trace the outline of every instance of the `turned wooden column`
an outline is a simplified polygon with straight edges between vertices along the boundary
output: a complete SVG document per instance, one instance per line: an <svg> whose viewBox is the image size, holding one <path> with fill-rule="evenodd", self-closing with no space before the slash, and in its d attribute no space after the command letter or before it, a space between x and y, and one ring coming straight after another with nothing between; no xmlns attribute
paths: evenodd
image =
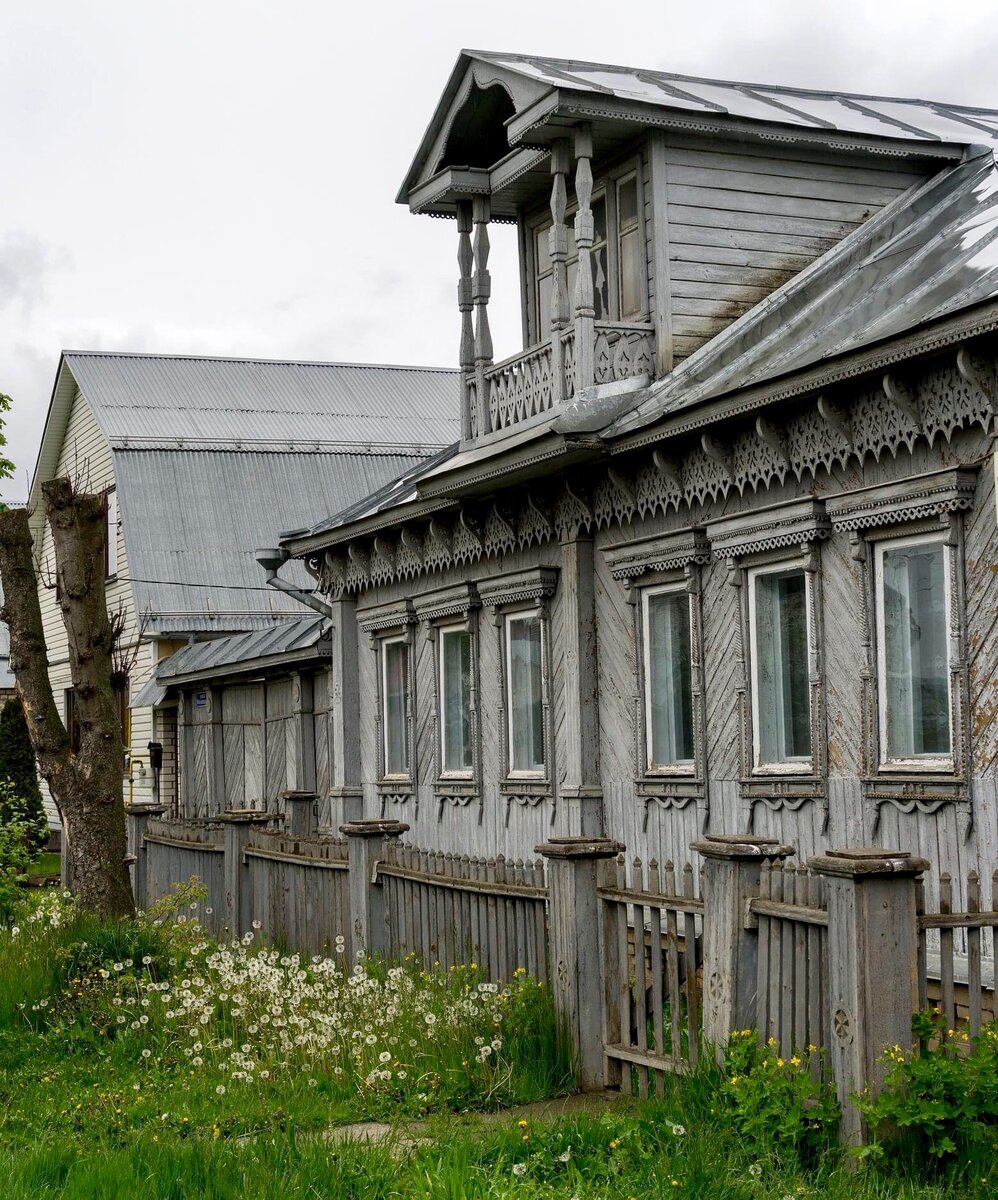
<svg viewBox="0 0 998 1200"><path fill-rule="evenodd" d="M570 306L567 271L568 249L568 229L566 223L567 197L567 178L570 167L570 144L568 139L558 139L552 143L550 166L553 179L550 206L552 224L548 237L550 258L552 263L551 326L551 356L552 404L556 405L565 399L564 346L562 336L569 323Z"/></svg>
<svg viewBox="0 0 998 1200"><path fill-rule="evenodd" d="M357 822L363 815L362 763L360 749L359 660L359 640L355 597L343 594L329 600L333 610L332 625L330 715L331 728L329 797L331 816L330 824L335 829L343 822Z"/></svg>
<svg viewBox="0 0 998 1200"><path fill-rule="evenodd" d="M472 245L474 264L474 273L472 277L472 296L474 308L474 362L477 399L478 435L491 432L491 420L485 372L493 363L493 346L488 316L488 304L491 288L490 275L487 268L490 246L488 231L490 216L490 201L488 196L474 198L472 202L472 214L473 226Z"/></svg>
<svg viewBox="0 0 998 1200"><path fill-rule="evenodd" d="M458 200L456 206L457 210L459 282L458 287L458 306L461 317L461 330L459 352L461 411L461 436L463 441L474 437L477 431L472 408L475 400L468 382L475 368L475 352L472 286L473 253L471 237L472 223L472 204L470 200Z"/></svg>
<svg viewBox="0 0 998 1200"><path fill-rule="evenodd" d="M591 159L593 152L592 132L589 123L577 126L575 138L576 172L575 184L578 207L574 223L578 260L578 267L575 297L575 388L576 394L594 383L595 314L592 263L592 250L595 232L591 205L593 186Z"/></svg>

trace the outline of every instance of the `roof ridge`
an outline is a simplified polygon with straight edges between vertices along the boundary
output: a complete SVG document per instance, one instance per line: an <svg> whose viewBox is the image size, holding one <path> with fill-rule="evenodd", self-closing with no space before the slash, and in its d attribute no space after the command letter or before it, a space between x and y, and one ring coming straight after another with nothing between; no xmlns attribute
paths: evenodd
<svg viewBox="0 0 998 1200"><path fill-rule="evenodd" d="M998 108L990 108L977 104L956 104L946 100L848 91L840 89L821 89L745 80L736 80L671 72L659 69L528 54L515 52L469 50L462 51L467 55L481 57L493 62L504 60L510 63L511 69L515 69L515 61L531 64L546 63L561 70L584 69L605 70L621 74L626 73L656 75L675 81L718 85L726 87L759 89L780 94L882 101L931 107L943 106L949 111L998 114Z"/></svg>
<svg viewBox="0 0 998 1200"><path fill-rule="evenodd" d="M201 362L236 363L281 366L297 366L391 371L424 372L439 374L456 375L460 373L458 368L438 367L414 364L397 364L325 361L304 359L278 359L199 354L179 354L97 350L79 350L63 349L62 357L110 358Z"/></svg>

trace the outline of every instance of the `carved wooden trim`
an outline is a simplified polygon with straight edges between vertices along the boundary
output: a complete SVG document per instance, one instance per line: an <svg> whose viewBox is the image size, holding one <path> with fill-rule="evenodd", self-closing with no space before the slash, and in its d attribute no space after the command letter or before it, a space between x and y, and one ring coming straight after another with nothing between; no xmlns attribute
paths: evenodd
<svg viewBox="0 0 998 1200"><path fill-rule="evenodd" d="M614 578L620 580L635 578L646 572L657 571L681 570L691 563L704 564L710 562L710 548L704 529L699 526L668 534L658 535L620 544L603 552Z"/></svg>
<svg viewBox="0 0 998 1200"><path fill-rule="evenodd" d="M412 602L408 599L385 603L357 613L357 622L361 630L369 635L383 634L387 631L399 631L414 623L416 616Z"/></svg>
<svg viewBox="0 0 998 1200"><path fill-rule="evenodd" d="M537 567L525 570L491 577L478 582L477 588L482 604L492 608L539 601L551 597L556 590L559 571L558 567Z"/></svg>
<svg viewBox="0 0 998 1200"><path fill-rule="evenodd" d="M420 621L435 622L447 617L464 615L481 604L477 589L474 583L465 582L412 597L411 603L416 615Z"/></svg>
<svg viewBox="0 0 998 1200"><path fill-rule="evenodd" d="M738 558L768 550L796 546L804 548L831 535L831 526L822 500L808 499L775 506L767 509L751 511L708 524L705 532L716 560Z"/></svg>
<svg viewBox="0 0 998 1200"><path fill-rule="evenodd" d="M928 473L898 481L865 488L828 498L825 507L833 529L855 531L902 523L973 508L977 469L962 467Z"/></svg>

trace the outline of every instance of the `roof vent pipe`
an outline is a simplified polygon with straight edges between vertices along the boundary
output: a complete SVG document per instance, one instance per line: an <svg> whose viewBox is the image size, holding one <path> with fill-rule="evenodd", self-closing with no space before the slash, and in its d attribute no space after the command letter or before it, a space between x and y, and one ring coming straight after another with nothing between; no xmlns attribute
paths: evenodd
<svg viewBox="0 0 998 1200"><path fill-rule="evenodd" d="M265 548L254 551L256 560L266 573L266 584L292 597L300 603L309 607L327 617L334 616L331 606L305 591L280 578L277 572L290 555L282 548Z"/></svg>

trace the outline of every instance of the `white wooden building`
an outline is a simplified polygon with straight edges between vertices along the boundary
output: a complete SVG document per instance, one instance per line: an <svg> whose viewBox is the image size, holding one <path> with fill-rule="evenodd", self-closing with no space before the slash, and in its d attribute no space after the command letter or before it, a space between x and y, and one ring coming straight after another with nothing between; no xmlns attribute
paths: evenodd
<svg viewBox="0 0 998 1200"><path fill-rule="evenodd" d="M213 639L235 631L275 629L300 616L300 606L264 584L254 558L256 544L272 540L275 524L286 529L309 522L316 504L342 508L453 440L458 426L453 404L455 372L421 368L69 352L61 356L29 499L41 570L40 594L52 685L59 708L72 726L72 689L64 629L55 594L52 544L41 501L41 484L64 473L85 489L107 495L108 535L105 569L109 611L125 613L125 645L136 657L121 699L126 754L125 799L150 800L153 783L147 748L151 740L164 745L163 789L174 790L176 747L174 711L169 705L152 714L156 688L140 696L157 663L191 640Z"/></svg>

